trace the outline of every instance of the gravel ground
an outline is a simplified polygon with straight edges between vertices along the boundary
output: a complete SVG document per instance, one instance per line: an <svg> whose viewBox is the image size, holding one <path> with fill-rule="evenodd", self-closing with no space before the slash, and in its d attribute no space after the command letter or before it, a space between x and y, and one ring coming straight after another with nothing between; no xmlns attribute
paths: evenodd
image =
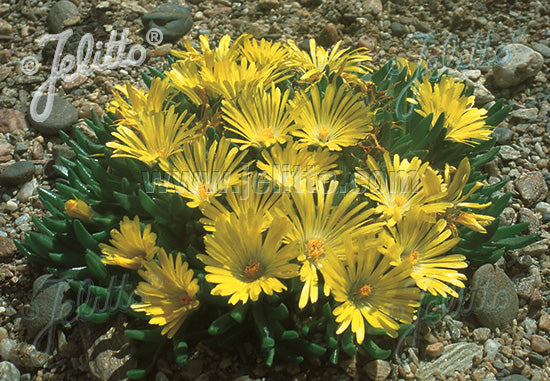
<svg viewBox="0 0 550 381"><path fill-rule="evenodd" d="M550 252L550 197L548 192L550 144L550 93L548 65L550 61L550 5L545 1L397 0L391 1L359 0L262 0L256 1L188 0L194 22L188 35L193 41L206 32L216 39L228 33L234 36L244 32L277 40L316 38L321 45L328 46L342 38L344 47L365 46L372 50L373 65L379 65L395 55L415 59L426 53L433 64L441 63L459 71L458 75L475 84L480 106L503 97L512 107L512 112L495 133L502 150L497 159L485 168L490 175L488 183L510 180L505 190L513 193L512 200L502 216L504 224L529 221L529 233L542 233L541 241L524 249L506 253L495 268L504 270L501 282L494 280L496 289L511 289L519 304L510 303L499 316L488 315L482 326L467 306L471 298L466 291L461 302L445 307L451 314L431 328L420 321L414 334L399 344L393 357L385 361L369 361L360 356L355 359L345 358L336 366L325 366L319 361L298 365L279 364L268 370L249 347L250 360L244 364L234 353L216 353L204 346L197 348L185 370L175 368L169 356L158 361L154 380L237 380L270 379L274 380L417 379L433 374L434 379L465 380L550 380L550 309ZM51 189L54 185L52 164L71 154L56 131L26 123L32 93L50 74L52 49L38 46L38 39L48 31L47 18L55 1L4 0L0 6L0 191L0 354L4 362L0 363L0 380L120 379L113 370L126 361L115 358L128 345L120 335L124 322L101 326L80 323L53 327L51 339L37 343L39 352L28 346L36 336L27 336L30 302L49 304L53 297L33 281L47 270L28 263L10 241L33 229L32 217L46 214L37 198L36 187ZM150 45L144 40L141 18L162 2L156 1L97 1L83 0L67 11L65 25L82 32L92 31L96 40L107 42L111 30L129 29L129 39L147 48L148 56L146 64L161 68L164 57L175 44ZM141 87L140 67L106 71L59 85L56 93L73 105L78 113L77 127L87 131L82 119L89 117L91 108L99 111L110 98L114 84L129 82ZM515 74L508 78L491 67L499 46L510 43L521 44L522 55L540 63L524 78ZM41 69L33 76L21 72L21 61L28 56L38 57ZM494 322L509 315L511 323L505 328L492 327ZM504 80L519 82L510 87L501 86ZM474 51L476 44L487 56ZM69 123L71 113L62 113Z"/></svg>

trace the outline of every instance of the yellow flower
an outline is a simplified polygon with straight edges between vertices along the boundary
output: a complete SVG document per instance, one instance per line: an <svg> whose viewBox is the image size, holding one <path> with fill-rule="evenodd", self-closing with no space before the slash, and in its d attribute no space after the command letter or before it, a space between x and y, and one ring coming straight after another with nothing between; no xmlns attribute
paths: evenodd
<svg viewBox="0 0 550 381"><path fill-rule="evenodd" d="M183 42L186 51L172 50L171 55L195 62L200 66L212 69L218 62L227 61L227 62L236 60L239 56L241 44L246 39L250 38L248 34L243 34L232 43L230 35L224 35L220 40L217 47L211 49L208 35L200 35L199 38L200 52L193 47L189 39L184 39Z"/></svg>
<svg viewBox="0 0 550 381"><path fill-rule="evenodd" d="M314 304L318 298L318 277L317 270L322 267L322 263L327 255L346 256L342 237L347 234L356 235L376 231L380 228L380 224L372 224L369 218L373 211L366 208L366 202L353 205L358 193L354 190L347 193L339 203L333 205L338 186L338 181L331 181L327 190L321 181L316 184L315 192L301 192L291 191L291 197L293 202L287 201L280 211L289 217L292 227L287 236L289 242L298 244L298 260L301 264L300 273L300 280L304 283L299 302L299 307L304 308L310 300ZM328 288L325 287L325 293L328 294Z"/></svg>
<svg viewBox="0 0 550 381"><path fill-rule="evenodd" d="M428 78L417 84L413 89L416 99L409 99L409 102L420 106L414 110L423 117L433 113L432 127L442 113L444 115L444 127L446 130L445 140L448 140L473 146L479 143L474 140L490 140L492 136L492 128L485 123L487 110L473 107L475 97L463 95L465 84L443 75L439 83L432 84Z"/></svg>
<svg viewBox="0 0 550 381"><path fill-rule="evenodd" d="M402 70L403 68L407 68L407 76L410 78L415 74L419 67L422 71L427 70L427 62L424 60L420 60L419 65L418 65L412 61L408 60L405 58L401 57L397 57L396 62L399 69ZM426 75L428 77L432 76L430 72L429 71Z"/></svg>
<svg viewBox="0 0 550 381"><path fill-rule="evenodd" d="M270 181L279 186L283 191L287 191L293 188L305 191L313 189L318 180L325 182L329 180L334 176L340 173L335 162L338 156L331 154L327 149L318 149L314 151L310 151L305 147L301 146L296 142L288 142L284 148L278 144L274 145L269 152L264 150L262 154L264 161L258 161L257 166Z"/></svg>
<svg viewBox="0 0 550 381"><path fill-rule="evenodd" d="M253 38L247 38L249 39L244 39L241 48L241 54L248 59L249 62L254 62L260 66L258 67L276 67L276 71L282 70L284 71L288 70L289 66L288 60L289 50L282 46L280 42L276 42L268 41L262 38L260 42Z"/></svg>
<svg viewBox="0 0 550 381"><path fill-rule="evenodd" d="M162 170L171 175L174 183L165 180L160 184L170 192L175 192L190 200L187 205L192 208L198 207L202 202L210 201L212 197L217 197L234 185L240 182L243 168L238 168L247 151L240 152L236 146L231 149L229 140L222 138L219 142L214 141L207 150L205 136L187 144L181 153L173 156L168 160L162 160L160 164Z"/></svg>
<svg viewBox="0 0 550 381"><path fill-rule="evenodd" d="M261 148L268 147L277 142L282 144L290 138L289 132L293 129L291 117L287 110L289 90L282 93L280 89L272 85L269 92L262 89L254 88L248 88L242 92L235 102L223 101L224 120L231 125L225 128L243 137L230 139L233 143L241 144L241 150L251 146Z"/></svg>
<svg viewBox="0 0 550 381"><path fill-rule="evenodd" d="M281 197L281 193L273 193L268 189L261 189L252 181L243 181L243 183L235 192L231 187L227 191L225 199L229 205L229 209L216 199L212 199L210 203L201 203L200 208L202 213L205 217L200 220L205 230L210 232L215 231L215 225L218 220L222 218L229 219L231 214L235 214L237 218L241 218L245 217L249 209L254 210L258 215L263 216L262 231L265 231L270 225L273 219L273 209L280 203Z"/></svg>
<svg viewBox="0 0 550 381"><path fill-rule="evenodd" d="M322 77L327 66L330 73L337 73L345 78L351 79L355 79L371 71L363 62L371 60L367 49L363 48L356 49L351 51L348 49L339 50L341 41L335 44L329 54L324 48L317 46L314 39L309 39L309 52L302 50L296 46L295 42L289 39L287 42L287 48L290 54L290 64L298 70L303 73L300 79L305 81L314 82L318 80Z"/></svg>
<svg viewBox="0 0 550 381"><path fill-rule="evenodd" d="M197 65L194 61L188 60L181 60L176 62L172 65L170 70L165 72L166 76L172 83L175 88L187 96L194 104L199 105L207 103L206 93L200 73Z"/></svg>
<svg viewBox="0 0 550 381"><path fill-rule="evenodd" d="M391 239L386 242L384 252L388 257L392 259L394 264L403 261L408 261L412 263L412 271L411 275L419 288L434 295L438 294L445 297L449 295L457 297L458 293L445 283L463 288L465 283L461 282L466 279L465 275L455 270L467 267L466 258L462 255L448 253L461 239L457 237L451 238L451 231L446 228L447 222L441 218L434 224L423 221L419 218L419 209L413 209L399 222L395 226L387 228Z"/></svg>
<svg viewBox="0 0 550 381"><path fill-rule="evenodd" d="M115 229L111 229L111 236L110 245L104 244L99 244L100 249L105 256L101 260L106 264L115 265L134 270L138 269L145 261L150 261L154 256L158 249L155 245L157 236L151 232L151 225L146 225L142 234L139 217L135 216L134 220L131 221L128 217L124 217L120 224L120 231Z"/></svg>
<svg viewBox="0 0 550 381"><path fill-rule="evenodd" d="M414 318L415 309L419 306L420 292L410 277L411 268L410 263L404 263L395 267L390 266L391 259L380 254L373 245L368 245L365 239L360 239L358 247L353 247L349 236L345 241L345 263L334 256L328 256L326 264L321 270L335 300L340 303L333 312L339 325L336 333L341 335L351 324L351 329L356 335L357 343L362 344L365 334L365 320L371 327L384 329L389 336L396 337L400 322L410 324Z"/></svg>
<svg viewBox="0 0 550 381"><path fill-rule="evenodd" d="M319 88L314 85L308 93L300 92L292 103L294 107L292 113L298 129L292 132L303 145L327 147L331 150L340 150L344 147L354 145L372 129L372 114L361 99L359 94L353 94L347 91L347 87L343 84L338 87L334 84L329 84L326 89L324 95L321 95Z"/></svg>
<svg viewBox="0 0 550 381"><path fill-rule="evenodd" d="M64 212L71 217L76 218L84 222L89 222L94 214L93 210L83 201L78 199L70 200L65 202L64 207Z"/></svg>
<svg viewBox="0 0 550 381"><path fill-rule="evenodd" d="M107 147L115 149L113 157L126 157L135 158L151 166L160 159L165 159L181 151L182 144L192 139L196 136L198 126L190 127L194 117L193 115L186 119L187 110L178 115L173 105L167 110L151 113L145 113L140 115L140 121L133 129L122 125L117 127L116 132L111 133L117 140L106 143Z"/></svg>
<svg viewBox="0 0 550 381"><path fill-rule="evenodd" d="M383 218L391 225L400 220L405 213L414 206L421 208L424 214L423 219L433 219L436 213L444 212L452 204L440 200L444 195L441 189L437 187L437 180L425 175L428 168L428 163L422 163L419 158L415 157L410 161L406 159L400 160L399 155L393 155L393 163L388 153L384 154L385 170L381 170L373 157L369 156L367 160L368 172L361 168L356 168L355 179L358 185L365 187L365 195L379 204L376 208L376 213L382 213ZM436 184L432 184L435 180Z"/></svg>
<svg viewBox="0 0 550 381"><path fill-rule="evenodd" d="M229 303L236 304L241 300L244 304L250 299L256 302L262 292L268 295L286 290L286 286L279 279L287 279L297 276L298 265L289 263L297 255L293 244L282 246L283 238L289 227L288 222L281 218L275 218L265 234L262 233L263 216L256 213L254 209L249 209L246 215L240 218L233 214L227 219L223 218L217 221L214 233L205 236L206 255L197 256L206 266L206 280L211 283L217 284L211 291L213 295L230 296Z"/></svg>
<svg viewBox="0 0 550 381"><path fill-rule="evenodd" d="M164 249L160 249L157 255L159 262L153 261L146 262L138 273L147 282L139 282L135 292L142 298L142 302L134 304L130 307L135 311L142 312L152 316L148 323L156 325L163 326L161 333L171 339L179 329L186 318L200 305L195 296L199 288L197 279L193 279L193 271L188 268L188 263L183 261L181 254L177 254L173 259L171 254L167 255Z"/></svg>

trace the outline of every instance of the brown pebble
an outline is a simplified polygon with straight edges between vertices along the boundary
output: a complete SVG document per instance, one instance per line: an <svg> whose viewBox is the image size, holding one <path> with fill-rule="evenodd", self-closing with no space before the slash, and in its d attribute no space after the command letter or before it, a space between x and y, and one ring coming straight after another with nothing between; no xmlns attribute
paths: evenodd
<svg viewBox="0 0 550 381"><path fill-rule="evenodd" d="M0 236L0 258L7 258L13 256L17 251L17 249L12 239L6 237Z"/></svg>
<svg viewBox="0 0 550 381"><path fill-rule="evenodd" d="M92 112L92 108L100 117L103 115L103 111L101 107L98 104L90 102L84 102L78 111L79 117L82 118L91 119Z"/></svg>
<svg viewBox="0 0 550 381"><path fill-rule="evenodd" d="M158 56L167 56L170 52L172 48L172 45L170 44L165 44L151 50L151 56L155 57Z"/></svg>
<svg viewBox="0 0 550 381"><path fill-rule="evenodd" d="M0 109L0 132L5 133L14 133L20 131L25 131L29 128L25 119L25 115L21 112L17 110L13 109Z"/></svg>
<svg viewBox="0 0 550 381"><path fill-rule="evenodd" d="M537 335L532 335L530 339L531 347L532 350L538 353L542 354L548 352L550 349L550 341L547 339L541 336Z"/></svg>
<svg viewBox="0 0 550 381"><path fill-rule="evenodd" d="M68 91L78 87L85 83L88 78L88 77L78 73L75 73L63 79L62 86L65 91Z"/></svg>
<svg viewBox="0 0 550 381"><path fill-rule="evenodd" d="M0 50L0 64L5 64L9 62L11 57L10 51L7 49L4 49Z"/></svg>
<svg viewBox="0 0 550 381"><path fill-rule="evenodd" d="M440 356L444 349L444 347L443 343L439 342L435 343L434 343L427 346L425 352L427 357L432 358L436 358Z"/></svg>
<svg viewBox="0 0 550 381"><path fill-rule="evenodd" d="M550 332L550 314L543 312L539 320L539 329L544 330L548 332Z"/></svg>
<svg viewBox="0 0 550 381"><path fill-rule="evenodd" d="M368 49L369 51L373 51L375 50L377 45L377 41L376 38L372 37L361 37L358 43L359 47L362 47Z"/></svg>

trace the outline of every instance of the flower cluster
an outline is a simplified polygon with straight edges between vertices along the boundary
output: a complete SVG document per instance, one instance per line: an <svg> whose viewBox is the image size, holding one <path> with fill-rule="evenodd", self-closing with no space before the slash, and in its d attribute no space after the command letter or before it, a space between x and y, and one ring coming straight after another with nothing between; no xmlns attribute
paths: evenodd
<svg viewBox="0 0 550 381"><path fill-rule="evenodd" d="M372 335L400 336L426 307L426 301L457 297L467 278L462 270L498 260L505 251L535 242L536 236L519 236L525 225L499 227L499 216L510 197L497 192L505 183L486 184L479 168L497 154L491 129L504 119L508 109L499 101L487 109L474 107L473 90L445 73L429 72L423 62L416 64L400 58L379 68L372 67L367 49L343 49L339 43L328 51L309 40L309 50L301 50L294 41L270 42L243 35L233 41L226 35L215 46L203 35L197 45L185 40L183 51L172 51L164 72L150 68L152 75L142 75L147 89L119 85L102 121L96 114L88 123L97 136L95 140L75 129L74 138L62 135L79 157L55 168L66 181L57 184L58 193L41 190L41 200L52 216L36 222L38 229L17 245L32 259L47 266L54 274L72 279L71 286L90 295L76 310L95 322L106 322L114 312L94 312L94 297L104 305L123 300L132 319L127 335L146 343L138 352L149 365L128 375L134 378L143 377L152 367L166 337L172 339L176 363L186 363L188 346L206 339L224 346L256 333L268 365L275 356L295 362L330 351L331 362L337 362L339 349L353 356L357 344L377 359L389 355L372 340ZM113 288L111 279L122 277L125 283ZM97 283L88 288L87 276Z"/></svg>

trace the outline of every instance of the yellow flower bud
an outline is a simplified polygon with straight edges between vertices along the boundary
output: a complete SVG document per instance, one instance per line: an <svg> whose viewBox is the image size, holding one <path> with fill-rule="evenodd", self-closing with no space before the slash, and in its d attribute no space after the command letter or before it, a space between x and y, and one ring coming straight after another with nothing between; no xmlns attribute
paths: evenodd
<svg viewBox="0 0 550 381"><path fill-rule="evenodd" d="M65 202L65 213L70 216L78 219L82 221L86 222L90 221L94 213L92 209L82 200L75 199L73 200L69 200Z"/></svg>

